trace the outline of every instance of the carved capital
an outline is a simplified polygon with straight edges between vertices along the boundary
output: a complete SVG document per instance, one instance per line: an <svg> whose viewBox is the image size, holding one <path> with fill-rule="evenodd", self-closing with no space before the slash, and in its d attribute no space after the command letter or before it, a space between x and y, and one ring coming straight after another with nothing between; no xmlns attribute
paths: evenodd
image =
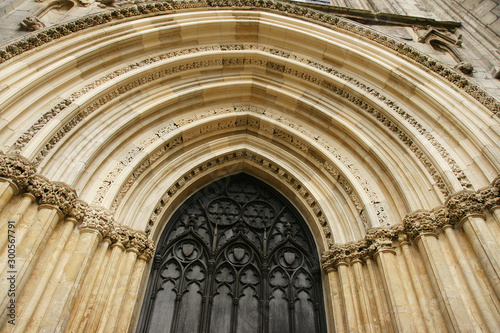
<svg viewBox="0 0 500 333"><path fill-rule="evenodd" d="M423 233L434 233L438 229L439 225L436 220L436 216L431 211L421 210L410 214L405 217L403 222L407 235L412 238L416 238Z"/></svg>
<svg viewBox="0 0 500 333"><path fill-rule="evenodd" d="M65 215L71 215L77 196L76 191L68 185L61 182L51 182L45 177L38 175L34 175L28 179L28 183L26 190L35 196L39 200L39 204L45 204L57 206Z"/></svg>
<svg viewBox="0 0 500 333"><path fill-rule="evenodd" d="M36 167L27 159L19 155L8 155L0 154L0 177L3 177L9 179L16 185L21 189L25 189L28 185L29 178L36 174Z"/></svg>
<svg viewBox="0 0 500 333"><path fill-rule="evenodd" d="M112 243L113 244L117 244L124 247L124 248L128 248L129 244L129 240L131 231L128 227L115 224L113 224L109 232L109 238L111 239Z"/></svg>
<svg viewBox="0 0 500 333"><path fill-rule="evenodd" d="M88 203L82 200L78 199L76 199L73 204L73 207L70 213L71 216L75 218L78 222L82 222L88 208Z"/></svg>
<svg viewBox="0 0 500 333"><path fill-rule="evenodd" d="M381 227L373 228L368 231L366 235L366 239L372 243L373 250L376 251L383 249L393 248L393 241L397 239L398 235L403 228L403 225L395 225L390 227Z"/></svg>
<svg viewBox="0 0 500 333"><path fill-rule="evenodd" d="M469 215L476 214L482 214L482 210L484 206L481 195L475 192L465 191L461 191L447 200L446 205L449 211L450 222L454 224L460 222L460 220Z"/></svg>
<svg viewBox="0 0 500 333"><path fill-rule="evenodd" d="M153 256L155 252L155 246L152 240L148 239L146 234L144 232L135 230L125 226L113 224L109 232L109 237L113 244L119 245L128 251L133 251L137 253L138 257L148 262Z"/></svg>
<svg viewBox="0 0 500 333"><path fill-rule="evenodd" d="M499 175L492 183L492 185L485 189L479 192L480 199L479 199L483 204L485 208L489 208L500 205L500 177Z"/></svg>
<svg viewBox="0 0 500 333"><path fill-rule="evenodd" d="M335 244L331 246L330 250L324 253L322 257L322 268L326 270L336 267L341 264L348 264L354 260L361 260L368 255L371 250L369 242L365 240L351 242L344 244Z"/></svg>
<svg viewBox="0 0 500 333"><path fill-rule="evenodd" d="M97 207L89 207L87 210L82 222L80 226L81 229L88 229L97 231L103 238L110 237L111 232L114 227L114 223L112 215L107 211L101 208Z"/></svg>

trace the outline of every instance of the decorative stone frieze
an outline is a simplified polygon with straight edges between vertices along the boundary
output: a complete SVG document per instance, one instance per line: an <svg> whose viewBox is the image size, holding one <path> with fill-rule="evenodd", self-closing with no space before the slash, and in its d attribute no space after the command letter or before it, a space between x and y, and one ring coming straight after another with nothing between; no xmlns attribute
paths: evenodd
<svg viewBox="0 0 500 333"><path fill-rule="evenodd" d="M86 214L80 226L81 229L88 229L97 231L104 238L110 238L112 246L114 244L122 247L125 250L130 250L134 251L143 258L148 261L155 254L155 246L153 241L147 238L147 235L143 232L134 230L126 226L120 225L115 222L111 213L108 211L100 207L90 206L87 210Z"/></svg>
<svg viewBox="0 0 500 333"><path fill-rule="evenodd" d="M359 241L351 242L344 244L335 244L331 246L329 251L325 252L322 256L322 266L325 270L330 268L334 268L340 264L350 264L351 261L356 260L360 260L369 255L372 249L369 245L371 244L366 240L361 240Z"/></svg>
<svg viewBox="0 0 500 333"><path fill-rule="evenodd" d="M22 156L18 155L5 155L0 152L0 177L6 178L10 180L21 189L25 189L29 185L29 180L32 176L36 174L36 167L29 160Z"/></svg>
<svg viewBox="0 0 500 333"><path fill-rule="evenodd" d="M404 218L403 223L406 232L411 238L415 238L419 237L423 233L435 233L439 226L435 218L434 214L430 211L425 210L421 210L415 212L408 215Z"/></svg>
<svg viewBox="0 0 500 333"><path fill-rule="evenodd" d="M441 228L451 225L458 224L460 220L469 215L482 214L482 209L497 205L500 201L500 176L494 180L490 186L483 190L475 192L469 191L462 191L457 193L447 200L446 206L437 207L432 210L421 210L408 214L403 220L403 224L396 224L389 227L381 227L373 228L367 231L365 238L361 241L342 244L334 244L322 255L322 265L325 270L333 268L341 261L350 262L346 259L354 258L356 253L364 253L369 256L379 250L383 249L392 248L394 241L406 242L410 239L415 239L426 233L435 233ZM354 252L352 247L356 247Z"/></svg>
<svg viewBox="0 0 500 333"><path fill-rule="evenodd" d="M88 229L97 231L104 238L108 238L111 234L113 228L114 230L114 221L111 213L99 207L90 206L87 210L84 217L82 222L79 227L83 230Z"/></svg>
<svg viewBox="0 0 500 333"><path fill-rule="evenodd" d="M35 166L25 158L19 155L5 155L0 152L0 177L3 177L11 181L21 189L33 195L38 201L40 205L46 204L59 208L64 215L74 218L80 223L79 227L83 230L95 230L104 238L109 237L113 243L121 243L124 247L136 250L139 255L148 260L152 257L155 251L155 247L153 241L147 238L144 232L136 231L124 226L119 225L115 222L111 213L100 207L90 206L84 201L78 198L76 191L67 184L60 182L51 182L47 178L37 174Z"/></svg>
<svg viewBox="0 0 500 333"><path fill-rule="evenodd" d="M366 260L366 258L372 258L377 252L382 250L393 249L393 244L404 231L404 226L401 224L396 224L389 227L378 227L370 229L363 240L351 242L344 244L333 244L328 251L325 252L322 257L322 267L326 270L334 268L340 263L350 264L353 260Z"/></svg>
<svg viewBox="0 0 500 333"><path fill-rule="evenodd" d="M0 50L0 64L29 50L72 33L110 22L132 17L167 14L171 11L186 9L217 7L230 7L234 10L238 9L261 8L272 11L325 24L337 29L342 29L366 38L391 49L404 56L415 61L446 79L476 99L495 114L500 116L500 103L483 89L475 84L458 72L438 61L433 59L410 46L381 33L372 30L352 21L346 20L333 15L320 12L297 5L268 0L230 0L202 1L186 1L158 2L131 6L99 13L47 28L10 43Z"/></svg>
<svg viewBox="0 0 500 333"><path fill-rule="evenodd" d="M450 217L450 222L454 224L458 223L463 218L469 215L476 214L481 214L484 207L480 193L476 192L466 191L461 191L452 196L447 200L446 205L448 209Z"/></svg>

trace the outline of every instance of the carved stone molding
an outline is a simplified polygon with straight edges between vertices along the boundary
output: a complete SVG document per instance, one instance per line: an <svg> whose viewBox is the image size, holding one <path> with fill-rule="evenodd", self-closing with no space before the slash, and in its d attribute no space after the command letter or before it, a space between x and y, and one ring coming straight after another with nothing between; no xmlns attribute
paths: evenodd
<svg viewBox="0 0 500 333"><path fill-rule="evenodd" d="M68 185L61 182L51 182L46 177L36 174L36 169L32 163L22 156L12 155L5 155L0 153L0 176L14 182L22 190L35 197L40 205L47 205L58 208L65 215L69 217L74 218L77 222L81 222L79 226L81 230L94 230L100 234L103 238L109 237L113 243L123 243L125 248L130 248L136 250L140 256L147 260L151 258L154 253L155 249L154 243L146 236L144 232L134 230L118 224L114 221L112 213L100 207L90 206L84 201L78 198L76 191Z"/></svg>
<svg viewBox="0 0 500 333"><path fill-rule="evenodd" d="M417 238L423 233L435 233L439 226L436 220L434 215L431 211L421 210L422 211L417 211L408 215L404 218L403 223L405 231L409 237L413 238Z"/></svg>
<svg viewBox="0 0 500 333"><path fill-rule="evenodd" d="M252 127L258 130L267 131L276 139L285 141L289 144L294 145L300 150L314 159L326 169L339 183L353 202L360 215L364 208L359 197L347 179L328 161L326 156L320 158L321 154L313 147L290 133L282 130L268 129L262 121L245 116L240 118L222 123L208 125L204 128L198 128L188 131L183 131L181 135L175 135L163 145L148 156L144 162L137 166L121 187L113 202L111 209L114 212L127 192L142 173L161 157L167 153L173 148L203 134L228 128L241 126ZM229 107L212 110L196 115L189 119L179 119L156 132L125 154L125 157L120 160L117 165L106 177L93 200L93 204L100 204L118 176L132 160L148 147L152 143L165 136L174 130L199 119L227 113L234 113L239 114L243 112L254 113L260 117L268 117L314 139L315 134L306 131L292 121L283 116L273 114L270 110L260 108L250 105L238 105L240 106ZM353 163L339 153L337 149L321 139L315 140L325 148L352 173L354 178L358 181L370 199L377 213L379 224L388 225L386 212L377 195ZM367 223L364 228L368 228Z"/></svg>
<svg viewBox="0 0 500 333"><path fill-rule="evenodd" d="M134 230L126 226L120 225L115 222L112 213L102 208L94 206L87 207L87 210L84 219L80 226L81 230L93 230L99 233L104 238L110 238L111 244L120 246L125 250L130 250L135 252L140 256L147 261L152 257L155 251L155 246L153 241L147 238L147 235L143 232Z"/></svg>
<svg viewBox="0 0 500 333"><path fill-rule="evenodd" d="M36 174L36 167L27 159L22 156L18 155L5 155L0 152L0 177L6 178L10 180L21 189L24 189L28 186L29 180L34 175Z"/></svg>
<svg viewBox="0 0 500 333"><path fill-rule="evenodd" d="M481 214L484 207L484 204L481 199L482 199L481 194L477 192L465 191L461 191L452 196L447 200L446 205L449 211L450 219L451 223L455 224L460 222L460 220L469 215L476 214Z"/></svg>
<svg viewBox="0 0 500 333"><path fill-rule="evenodd" d="M449 196L449 191L439 173L426 155L404 130L386 116L374 105L368 103L366 99L349 92L325 80L277 63L249 58L221 59L179 65L139 78L120 87L100 98L81 110L54 135L44 146L35 159L35 164L39 165L57 143L61 139L84 119L96 110L117 97L139 86L185 69L220 65L231 62L261 66L295 76L320 86L347 100L368 113L380 122L392 132L396 134L395 138L402 141L419 160L433 178L438 187L445 196ZM398 106L396 102L391 100L376 90L351 77L344 74L329 66L310 60L304 59L285 51L258 45L242 45L236 44L193 48L169 53L145 60L113 72L109 76L113 78L134 69L154 62L184 54L216 50L225 51L250 49L262 51L287 59L293 59L341 79L353 87L368 93L401 117L401 121L406 121L428 140L450 167L465 190L472 186L466 176L455 161L437 139L428 131L412 116L406 111ZM12 147L13 151L18 153L44 125L69 105L79 96L109 80L108 75L99 79L94 83L73 94L46 113L20 137ZM281 116L276 120L281 121Z"/></svg>
<svg viewBox="0 0 500 333"><path fill-rule="evenodd" d="M333 245L333 236L326 217L318 202L302 183L292 176L292 174L282 167L260 155L246 150L241 150L224 155L218 156L195 167L187 172L176 181L165 193L156 205L150 217L145 233L149 235L153 226L155 225L162 214L171 198L192 179L197 176L206 172L210 172L213 167L219 166L232 161L243 159L250 160L253 164L257 164L267 169L281 178L284 183L288 183L309 206L317 218L329 243Z"/></svg>
<svg viewBox="0 0 500 333"><path fill-rule="evenodd" d="M205 1L185 1L159 2L135 5L128 7L102 12L48 28L39 30L21 39L10 43L0 50L0 64L20 54L44 44L81 30L126 18L165 14L184 9L205 8L230 8L234 10L247 10L252 7L263 8L272 12L277 12L297 18L321 23L336 29L342 29L363 37L391 49L404 56L420 64L441 76L476 99L495 114L500 116L500 103L483 89L453 69L406 44L355 22L343 19L333 15L320 12L297 5L268 0L229 0Z"/></svg>

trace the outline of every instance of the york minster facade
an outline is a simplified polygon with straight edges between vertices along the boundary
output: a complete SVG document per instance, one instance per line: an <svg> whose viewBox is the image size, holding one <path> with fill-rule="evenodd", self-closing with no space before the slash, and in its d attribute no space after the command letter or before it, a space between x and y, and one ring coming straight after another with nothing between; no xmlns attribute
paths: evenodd
<svg viewBox="0 0 500 333"><path fill-rule="evenodd" d="M8 0L0 4L0 143L0 332L425 332L500 332L500 4L491 0L313 0L304 2L273 0L151 0Z"/></svg>

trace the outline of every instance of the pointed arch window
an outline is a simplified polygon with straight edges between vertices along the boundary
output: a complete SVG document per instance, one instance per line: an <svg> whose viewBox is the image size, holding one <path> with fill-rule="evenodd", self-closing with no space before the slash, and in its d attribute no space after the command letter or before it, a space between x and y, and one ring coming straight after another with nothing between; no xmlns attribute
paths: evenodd
<svg viewBox="0 0 500 333"><path fill-rule="evenodd" d="M318 256L311 234L303 219L289 202L269 186L246 174L241 174L217 181L205 187L186 201L173 216L162 234L153 265L139 322L138 332L153 332L190 333L197 332L236 333L259 332L266 333L295 332L326 332Z"/></svg>

